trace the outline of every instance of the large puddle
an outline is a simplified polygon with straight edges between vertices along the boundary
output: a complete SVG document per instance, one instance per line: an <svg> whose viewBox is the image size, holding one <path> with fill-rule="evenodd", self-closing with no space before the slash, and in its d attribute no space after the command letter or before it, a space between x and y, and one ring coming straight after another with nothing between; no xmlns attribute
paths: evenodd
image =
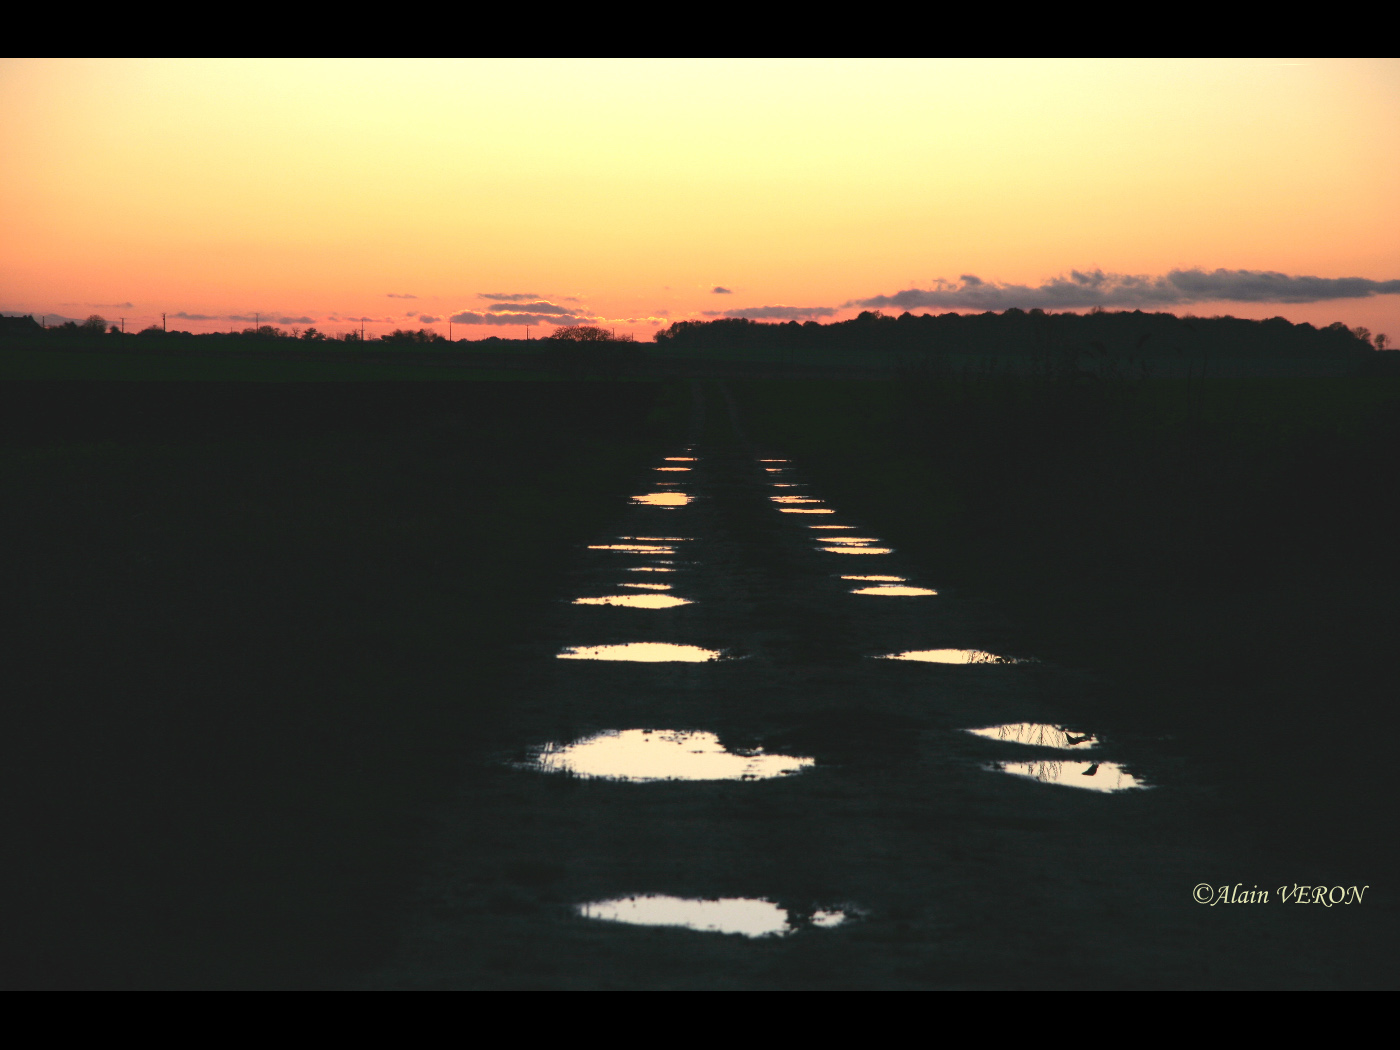
<svg viewBox="0 0 1400 1050"><path fill-rule="evenodd" d="M865 545L879 543L878 538L870 537L846 536L830 536L821 538L821 542L835 544L852 544Z"/></svg>
<svg viewBox="0 0 1400 1050"><path fill-rule="evenodd" d="M634 553L663 554L676 554L675 548L656 544L628 543L620 543L618 544L596 545L589 545L588 550L607 550Z"/></svg>
<svg viewBox="0 0 1400 1050"><path fill-rule="evenodd" d="M830 514L835 513L834 510L827 508L812 508L783 506L778 508L782 513L797 514Z"/></svg>
<svg viewBox="0 0 1400 1050"><path fill-rule="evenodd" d="M1099 746L1099 740L1091 734L1076 733L1062 726L1048 724L1021 722L964 731L989 740L1062 750L1087 750Z"/></svg>
<svg viewBox="0 0 1400 1050"><path fill-rule="evenodd" d="M556 655L561 659L575 659L642 662L707 662L717 660L723 655L720 650L712 650L690 645L654 642L635 642L630 643L584 647L567 647Z"/></svg>
<svg viewBox="0 0 1400 1050"><path fill-rule="evenodd" d="M817 548L825 552L856 555L863 554L887 554L892 553L892 548L868 546L857 544L852 544L848 546L824 546Z"/></svg>
<svg viewBox="0 0 1400 1050"><path fill-rule="evenodd" d="M905 578L899 576L889 575L843 575L840 579L851 581L883 582L894 583L902 583L906 582Z"/></svg>
<svg viewBox="0 0 1400 1050"><path fill-rule="evenodd" d="M769 498L774 502L780 504L819 504L824 501L814 497L795 495L770 496Z"/></svg>
<svg viewBox="0 0 1400 1050"><path fill-rule="evenodd" d="M635 566L627 568L625 571L638 572L672 572L676 571L674 568L662 566L652 566Z"/></svg>
<svg viewBox="0 0 1400 1050"><path fill-rule="evenodd" d="M876 658L885 659L962 665L971 664L994 664L1007 665L1034 662L1030 660L1007 657L977 650L947 649L912 651L884 655Z"/></svg>
<svg viewBox="0 0 1400 1050"><path fill-rule="evenodd" d="M641 782L674 781L756 780L791 775L814 765L814 758L766 754L760 750L738 753L726 750L716 735L711 732L632 729L606 732L566 745L549 744L537 752L531 766L543 772L566 773L581 777Z"/></svg>
<svg viewBox="0 0 1400 1050"><path fill-rule="evenodd" d="M690 502L690 497L684 493L676 492L655 492L631 497L634 503L641 505L669 508L684 506Z"/></svg>
<svg viewBox="0 0 1400 1050"><path fill-rule="evenodd" d="M999 762L990 764L987 769L1033 779L1039 782L1102 792L1115 792L1133 789L1143 789L1149 786L1113 762L1042 760L1027 762Z"/></svg>
<svg viewBox="0 0 1400 1050"><path fill-rule="evenodd" d="M689 471L693 468L678 466L663 466L655 468L658 471L668 472Z"/></svg>
<svg viewBox="0 0 1400 1050"><path fill-rule="evenodd" d="M672 457L665 457L665 461L670 462L696 462L699 457L670 456Z"/></svg>
<svg viewBox="0 0 1400 1050"><path fill-rule="evenodd" d="M789 935L804 927L830 928L847 921L846 913L835 909L817 911L804 923L796 922L785 909L770 901L752 898L693 899L659 895L644 895L587 903L576 906L578 914L585 918L639 925L678 927L701 931L741 935L752 938Z"/></svg>
<svg viewBox="0 0 1400 1050"><path fill-rule="evenodd" d="M576 598L572 604L581 605L597 605L651 609L663 609L692 604L690 600L663 594L641 594L613 595L595 597Z"/></svg>

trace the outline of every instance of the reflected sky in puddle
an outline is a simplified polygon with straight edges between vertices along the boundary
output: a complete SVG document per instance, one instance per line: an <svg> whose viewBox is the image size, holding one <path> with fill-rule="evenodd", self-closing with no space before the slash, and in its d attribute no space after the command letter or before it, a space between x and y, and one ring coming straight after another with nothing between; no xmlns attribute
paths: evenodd
<svg viewBox="0 0 1400 1050"><path fill-rule="evenodd" d="M585 647L567 647L556 656L561 659L580 659L614 661L651 662L705 662L717 660L721 655L721 651L705 649L697 646L654 642L635 642L631 643Z"/></svg>
<svg viewBox="0 0 1400 1050"><path fill-rule="evenodd" d="M686 505L690 501L690 497L684 493L674 492L656 492L632 497L634 503L642 505L671 508Z"/></svg>
<svg viewBox="0 0 1400 1050"><path fill-rule="evenodd" d="M790 507L784 506L778 508L782 513L795 514L833 514L834 510L827 508Z"/></svg>
<svg viewBox="0 0 1400 1050"><path fill-rule="evenodd" d="M1063 750L1085 750L1097 747L1100 741L1091 734L1078 734L1061 726L1046 724L1022 722L977 729L969 729L964 731L990 740Z"/></svg>
<svg viewBox="0 0 1400 1050"><path fill-rule="evenodd" d="M667 472L690 471L691 467L671 466L656 467L655 470Z"/></svg>
<svg viewBox="0 0 1400 1050"><path fill-rule="evenodd" d="M760 750L740 754L726 750L714 733L699 731L676 731L634 729L604 732L567 745L549 744L537 751L532 766L544 772L564 772L583 777L645 782L676 780L698 781L766 779L794 774L814 765L814 758L765 754Z"/></svg>
<svg viewBox="0 0 1400 1050"><path fill-rule="evenodd" d="M589 545L588 550L602 550L621 551L635 553L662 554L674 554L676 549L666 546L633 543L629 544Z"/></svg>
<svg viewBox="0 0 1400 1050"><path fill-rule="evenodd" d="M1144 789L1149 787L1117 764L1110 762L1096 763L1084 761L1067 761L1050 760L1046 761L991 763L986 769L1034 779L1039 782L1102 792L1115 792L1133 789Z"/></svg>
<svg viewBox="0 0 1400 1050"><path fill-rule="evenodd" d="M879 543L878 538L872 537L844 536L832 536L822 538L822 542L828 543L849 544L864 544Z"/></svg>
<svg viewBox="0 0 1400 1050"><path fill-rule="evenodd" d="M691 537L659 537L637 536L623 536L618 538L625 541L670 543L677 542L687 542L691 540Z"/></svg>
<svg viewBox="0 0 1400 1050"><path fill-rule="evenodd" d="M793 923L785 909L768 900L748 898L692 899L658 895L643 895L576 905L579 916L591 919L639 925L680 927L699 931L741 935L752 938L789 935L802 927ZM832 909L814 912L810 919L810 926L818 928L829 928L842 924L848 918L843 911Z"/></svg>
<svg viewBox="0 0 1400 1050"><path fill-rule="evenodd" d="M953 649L940 649L936 650L910 651L877 657L883 659L926 662L945 664L999 664L1004 665L1026 663L1034 661L999 656L985 651Z"/></svg>
<svg viewBox="0 0 1400 1050"><path fill-rule="evenodd" d="M642 572L671 572L675 571L673 568L661 566L635 566L626 569L625 571Z"/></svg>
<svg viewBox="0 0 1400 1050"><path fill-rule="evenodd" d="M901 583L906 582L903 577L888 575L843 575L840 579L855 581Z"/></svg>
<svg viewBox="0 0 1400 1050"><path fill-rule="evenodd" d="M856 526L852 526L829 524L808 525L809 528L817 530L845 530L854 529Z"/></svg>
<svg viewBox="0 0 1400 1050"><path fill-rule="evenodd" d="M886 584L852 589L851 594L886 596L900 596L904 597L927 596L933 596L937 594L936 590L911 586L892 584Z"/></svg>
<svg viewBox="0 0 1400 1050"><path fill-rule="evenodd" d="M660 609L692 604L691 600L663 594L630 594L580 598L574 600L572 604L581 605L597 605L651 609Z"/></svg>
<svg viewBox="0 0 1400 1050"><path fill-rule="evenodd" d="M783 458L769 458L765 459L760 459L759 462L768 463L786 463L791 462L787 459Z"/></svg>
<svg viewBox="0 0 1400 1050"><path fill-rule="evenodd" d="M766 472L771 473L780 473L785 472L787 468L783 467L768 467L764 468Z"/></svg>
<svg viewBox="0 0 1400 1050"><path fill-rule="evenodd" d="M673 456L671 457L665 457L666 462L697 462L698 457Z"/></svg>
<svg viewBox="0 0 1400 1050"><path fill-rule="evenodd" d="M784 495L769 497L773 502L780 504L818 504L823 501L814 497L795 495Z"/></svg>
<svg viewBox="0 0 1400 1050"><path fill-rule="evenodd" d="M865 546L856 545L838 546L821 547L817 549L827 552L847 554L887 554L892 552L891 548Z"/></svg>
<svg viewBox="0 0 1400 1050"><path fill-rule="evenodd" d="M672 585L660 583L620 583L619 586L628 588L661 591L671 590Z"/></svg>

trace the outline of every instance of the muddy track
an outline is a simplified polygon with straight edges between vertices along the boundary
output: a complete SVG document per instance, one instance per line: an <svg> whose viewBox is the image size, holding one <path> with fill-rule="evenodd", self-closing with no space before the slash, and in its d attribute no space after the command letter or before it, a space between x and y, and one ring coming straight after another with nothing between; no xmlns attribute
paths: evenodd
<svg viewBox="0 0 1400 1050"><path fill-rule="evenodd" d="M784 513L773 495L822 496L807 485L799 463L763 463L783 452L751 448L722 388L698 388L692 447L658 450L656 466L688 466L638 478L635 494L683 492L690 502L669 508L620 499L617 522L593 546L647 543L622 537L682 537L668 553L583 548L538 637L520 640L530 670L507 697L500 748L490 761L467 771L457 800L440 821L439 860L410 907L401 948L391 965L365 982L374 987L545 988L1303 987L1366 984L1343 958L1365 915L1200 907L1190 899L1194 884L1285 879L1289 873L1238 870L1227 848L1199 829L1216 800L1192 782L1192 771L1149 740L1103 738L1092 759L1121 766L1151 790L1086 791L988 769L990 762L1065 759L1062 752L979 738L963 730L1019 722L1064 725L1052 698L1077 686L1071 672L1036 663L938 664L875 658L908 650L1000 650L1004 636L989 612L947 593L912 598L857 594L843 575L879 574L938 589L904 569L899 552L861 556L819 550L817 523L857 527L847 534L879 539L878 529L825 504L788 505L788 509L835 509L835 514ZM539 747L631 729L713 732L727 749L814 759L804 771L770 779L631 782L532 769ZM760 937L584 918L579 905L643 895L763 899L787 911L789 933ZM569 648L669 642L722 651L723 659L699 663L559 659ZM692 603L657 610L573 603L573 598L668 593ZM825 928L809 920L840 912L846 921ZM622 588L625 583L666 583L671 591Z"/></svg>

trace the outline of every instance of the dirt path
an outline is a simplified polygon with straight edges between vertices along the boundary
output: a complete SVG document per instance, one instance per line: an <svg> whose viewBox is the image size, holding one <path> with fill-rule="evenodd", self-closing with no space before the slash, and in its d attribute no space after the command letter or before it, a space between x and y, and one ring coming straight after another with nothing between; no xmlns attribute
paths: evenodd
<svg viewBox="0 0 1400 1050"><path fill-rule="evenodd" d="M367 983L377 987L552 988L1305 987L1368 984L1347 959L1378 916L1370 901L1352 908L1195 904L1196 883L1275 886L1295 873L1244 869L1204 828L1218 801L1152 741L1104 738L1090 756L981 738L963 730L1017 723L1064 725L1050 698L1075 685L1071 673L1037 663L948 664L874 658L903 651L974 650L1005 655L994 619L950 595L900 597L852 592L879 582L842 580L842 575L896 575L913 587L938 587L903 570L900 554L841 554L821 549L820 535L879 538L879 530L826 504L776 503L773 496L822 497L805 484L800 464L762 462L783 454L750 448L722 390L697 404L693 447L658 451L656 470L638 482L635 494L685 493L684 506L628 502L596 548L626 545L674 550L582 549L544 634L521 642L533 670L501 703L509 712L497 760L468 771L459 799L442 823L440 860L415 904L398 958ZM627 730L651 730L656 752L669 747L665 731L715 734L726 749L815 760L800 771L765 779L629 781L532 769L540 749ZM580 905L662 895L694 900L755 899L759 924L777 915L786 932L759 937L586 918ZM991 762L1074 762L1072 776L1113 777L1115 764L1152 788L1103 793L988 769ZM719 649L725 658L697 663L558 658L572 650L642 641ZM572 599L664 594L691 602L668 608L629 608ZM548 762L588 761L585 752L555 751ZM692 735L676 761L707 743ZM636 903L597 907L633 914Z"/></svg>

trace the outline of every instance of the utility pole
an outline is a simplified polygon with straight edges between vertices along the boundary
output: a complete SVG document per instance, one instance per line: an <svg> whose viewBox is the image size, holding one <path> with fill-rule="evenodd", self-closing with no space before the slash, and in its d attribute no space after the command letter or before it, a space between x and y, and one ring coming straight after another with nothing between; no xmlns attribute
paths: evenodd
<svg viewBox="0 0 1400 1050"><path fill-rule="evenodd" d="M125 320L123 316L120 320L121 320L121 326L122 334L124 334L125 330L124 324Z"/></svg>
<svg viewBox="0 0 1400 1050"><path fill-rule="evenodd" d="M166 318L166 314L164 311L162 314L162 328L163 332L167 332Z"/></svg>
<svg viewBox="0 0 1400 1050"><path fill-rule="evenodd" d="M453 342L452 341L452 323L449 319L449 343Z"/></svg>

